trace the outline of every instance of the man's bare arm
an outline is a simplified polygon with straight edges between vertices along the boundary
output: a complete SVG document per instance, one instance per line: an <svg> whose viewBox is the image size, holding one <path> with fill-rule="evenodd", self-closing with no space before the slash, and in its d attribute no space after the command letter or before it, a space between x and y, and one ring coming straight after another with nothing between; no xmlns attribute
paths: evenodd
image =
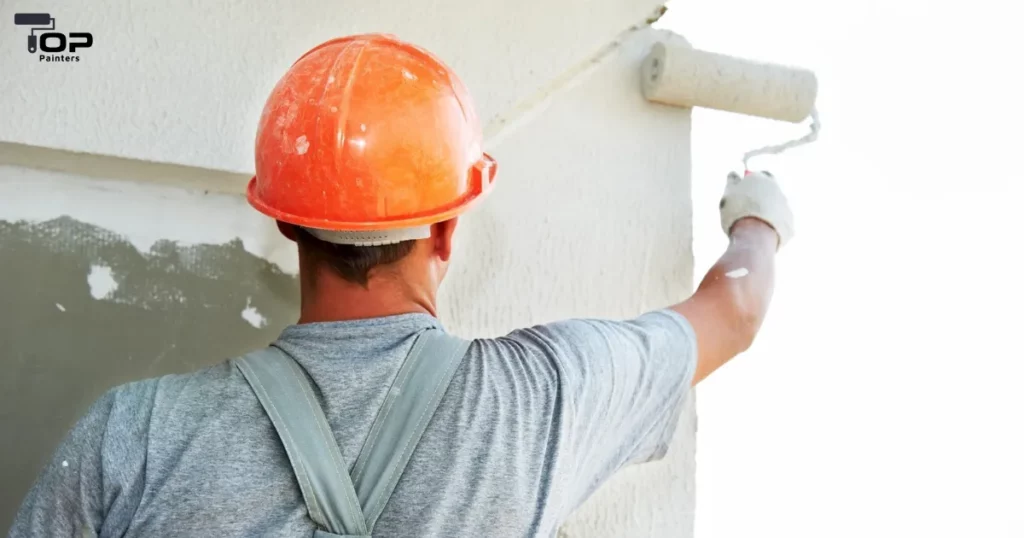
<svg viewBox="0 0 1024 538"><path fill-rule="evenodd" d="M697 384L728 361L749 348L766 315L774 287L774 259L779 239L774 229L762 221L754 218L745 218L736 222L732 229L729 248L705 276L695 293L688 300L671 307L689 320L696 334L698 347L698 361L692 384Z"/></svg>
<svg viewBox="0 0 1024 538"><path fill-rule="evenodd" d="M672 308L687 318L696 333L698 357L693 383L698 383L731 359L749 348L765 317L773 293L775 253L793 236L793 217L787 200L774 176L767 172L748 172L742 176L733 172L728 175L725 191L719 206L722 228L731 241L725 253L705 277L692 297Z"/></svg>

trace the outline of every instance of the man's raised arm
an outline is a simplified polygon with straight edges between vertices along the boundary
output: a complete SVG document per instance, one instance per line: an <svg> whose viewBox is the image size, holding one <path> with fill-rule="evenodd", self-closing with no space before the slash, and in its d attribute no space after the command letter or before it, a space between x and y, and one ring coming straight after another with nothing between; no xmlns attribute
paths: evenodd
<svg viewBox="0 0 1024 538"><path fill-rule="evenodd" d="M773 176L764 172L744 175L730 174L720 206L723 230L730 236L730 243L725 253L705 276L695 293L687 300L671 308L690 321L696 335L698 351L697 368L691 384L696 384L735 356L749 348L766 315L774 287L774 260L776 251L793 236L793 217L787 201Z"/></svg>

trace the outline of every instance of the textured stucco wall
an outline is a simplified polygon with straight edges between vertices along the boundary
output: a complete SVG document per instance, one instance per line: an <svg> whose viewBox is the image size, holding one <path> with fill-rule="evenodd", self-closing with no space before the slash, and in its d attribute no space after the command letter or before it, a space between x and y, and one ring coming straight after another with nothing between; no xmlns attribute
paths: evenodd
<svg viewBox="0 0 1024 538"><path fill-rule="evenodd" d="M252 166L252 137L239 135L254 133L261 107L277 79L300 54L326 39L351 33L390 32L434 51L457 71L474 94L482 120L489 123L601 47L631 24L640 23L664 3L660 0L519 0L515 2L462 0L412 1L373 3L357 0L268 0L256 3L239 0L135 3L127 0L50 4L31 0L6 0L0 4L0 63L3 67L0 88L0 140L86 152L234 171L249 171ZM50 10L58 30L93 32L94 46L80 52L81 62L41 64L26 48L27 28L12 25L14 13Z"/></svg>
<svg viewBox="0 0 1024 538"><path fill-rule="evenodd" d="M251 168L251 140L261 100L291 59L310 45L331 35L368 30L390 31L433 48L459 70L478 99L491 136L488 149L500 162L498 191L460 224L455 265L443 290L441 315L447 327L464 336L491 336L519 326L572 316L629 316L682 299L692 291L689 112L648 104L640 97L638 66L656 32L627 30L652 11L655 2L617 1L514 4L445 1L428 9L412 3L370 9L352 2L251 5L231 2L193 4L194 13L155 4L142 14L119 2L103 2L103 9L78 5L54 14L60 27L88 29L97 34L95 47L75 65L41 65L25 52L24 33L16 27L0 36L0 118L0 224L0 358L7 373L0 381L0 527L5 527L34 475L74 419L104 390L123 381L200 367L266 343L296 317L295 259L291 246L237 194ZM564 529L566 536L691 536L693 515L694 411L690 406L666 461L631 468L599 491ZM9 24L15 11L40 10L34 4L9 0L0 7L0 24ZM451 30L453 15L476 22ZM87 90L76 94L63 86L82 82Z"/></svg>

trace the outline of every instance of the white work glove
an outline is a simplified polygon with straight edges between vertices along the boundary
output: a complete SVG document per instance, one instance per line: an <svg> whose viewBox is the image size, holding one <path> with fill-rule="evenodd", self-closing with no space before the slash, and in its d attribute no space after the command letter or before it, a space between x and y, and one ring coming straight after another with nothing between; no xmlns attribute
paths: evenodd
<svg viewBox="0 0 1024 538"><path fill-rule="evenodd" d="M720 203L720 211L722 228L729 236L735 222L745 217L755 217L769 224L776 232L779 237L779 249L794 236L793 215L786 198L774 177L769 172L748 172L744 177L732 171L728 176L726 188Z"/></svg>

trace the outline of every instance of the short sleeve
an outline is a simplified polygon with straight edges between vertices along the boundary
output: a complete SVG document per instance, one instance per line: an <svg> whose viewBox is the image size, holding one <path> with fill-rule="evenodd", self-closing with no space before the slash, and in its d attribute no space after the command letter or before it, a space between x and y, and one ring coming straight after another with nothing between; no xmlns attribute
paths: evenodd
<svg viewBox="0 0 1024 538"><path fill-rule="evenodd" d="M112 389L95 402L70 431L39 476L20 507L9 534L10 538L55 536L98 537L123 535L140 498L143 486L147 427L151 403L152 383L139 382Z"/></svg>
<svg viewBox="0 0 1024 538"><path fill-rule="evenodd" d="M673 436L695 372L697 356L696 339L691 325L682 315L671 310L658 310L627 321L577 319L557 322L517 331L508 336L547 355L557 366L564 399L565 446L573 455L574 496L578 505L613 474L626 465L659 459L663 457Z"/></svg>

